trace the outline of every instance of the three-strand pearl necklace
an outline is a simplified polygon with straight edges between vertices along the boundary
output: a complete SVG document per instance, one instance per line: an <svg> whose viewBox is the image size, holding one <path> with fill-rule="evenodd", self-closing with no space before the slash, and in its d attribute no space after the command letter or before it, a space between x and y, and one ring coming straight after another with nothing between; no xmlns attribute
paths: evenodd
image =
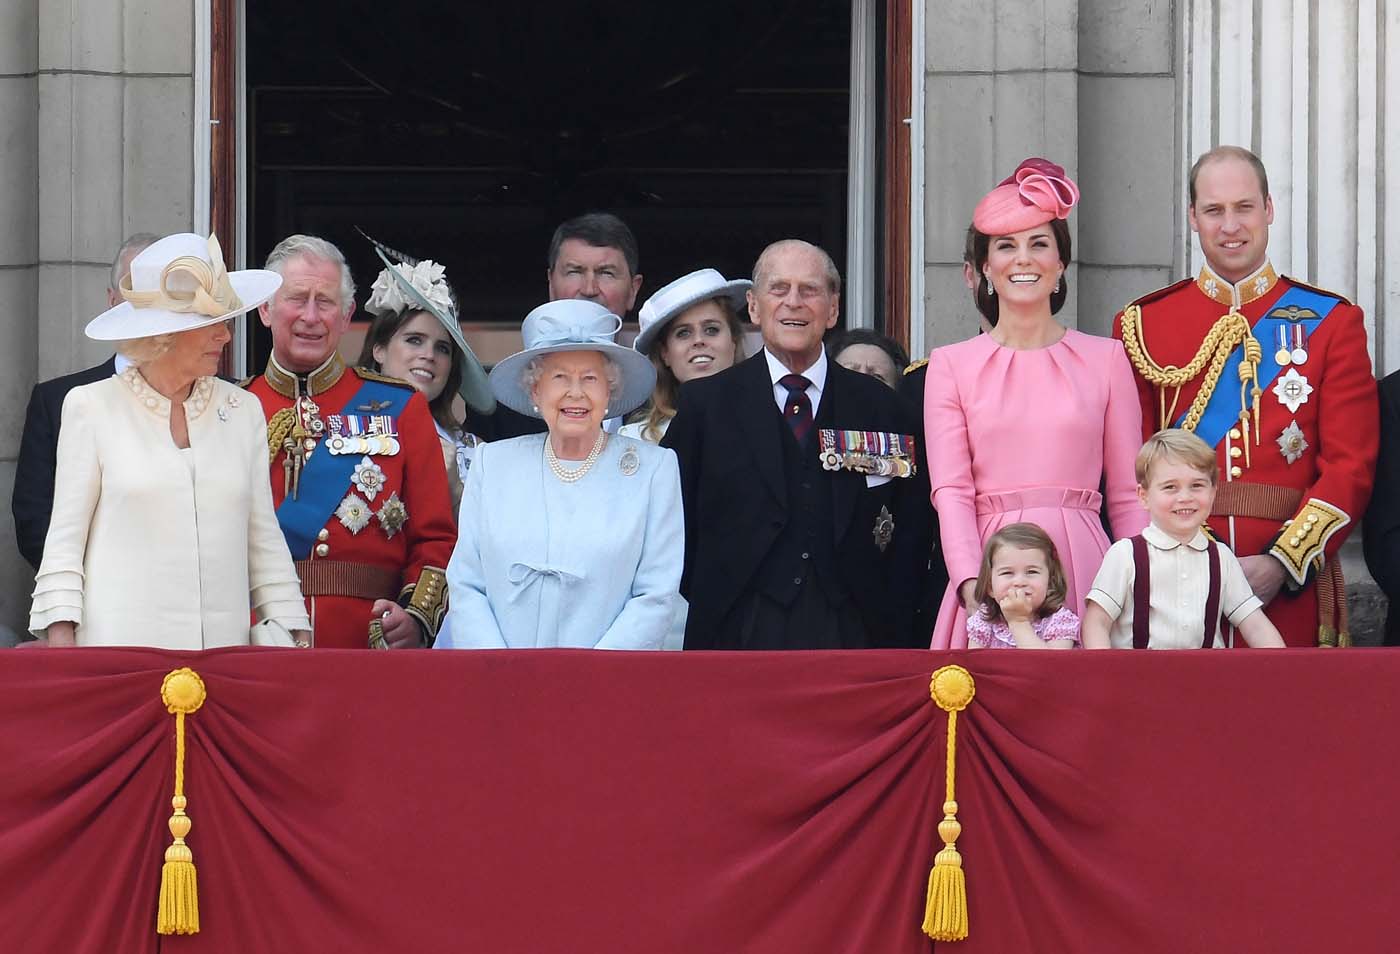
<svg viewBox="0 0 1400 954"><path fill-rule="evenodd" d="M592 448L579 467L572 469L565 467L555 454L550 437L546 435L544 443L544 453L546 462L552 472L561 482L572 483L582 479L596 463L607 442L607 432L600 429Z"/></svg>

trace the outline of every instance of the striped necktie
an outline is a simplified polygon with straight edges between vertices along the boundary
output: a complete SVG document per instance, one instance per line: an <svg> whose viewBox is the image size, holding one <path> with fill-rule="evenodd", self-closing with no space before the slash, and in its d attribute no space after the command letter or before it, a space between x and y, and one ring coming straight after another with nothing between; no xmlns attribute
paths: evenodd
<svg viewBox="0 0 1400 954"><path fill-rule="evenodd" d="M812 383L804 376L790 373L780 378L778 383L787 389L788 395L784 405L783 415L799 444L804 443L812 428L813 420L811 403L806 390Z"/></svg>

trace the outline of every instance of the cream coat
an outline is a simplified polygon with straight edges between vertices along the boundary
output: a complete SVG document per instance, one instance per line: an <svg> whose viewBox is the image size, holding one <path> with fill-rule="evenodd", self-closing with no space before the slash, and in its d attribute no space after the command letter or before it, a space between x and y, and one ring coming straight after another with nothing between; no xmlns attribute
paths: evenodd
<svg viewBox="0 0 1400 954"><path fill-rule="evenodd" d="M199 649L248 643L250 605L260 619L273 619L290 630L310 628L293 565L273 509L267 466L266 425L257 399L231 384L212 378L199 378L184 405L191 447L183 452L174 445L169 432L170 404L132 368L120 375L70 391L64 403L58 447L53 516L36 582L29 626L38 635L53 621L74 620L79 645L138 645L172 649Z"/></svg>

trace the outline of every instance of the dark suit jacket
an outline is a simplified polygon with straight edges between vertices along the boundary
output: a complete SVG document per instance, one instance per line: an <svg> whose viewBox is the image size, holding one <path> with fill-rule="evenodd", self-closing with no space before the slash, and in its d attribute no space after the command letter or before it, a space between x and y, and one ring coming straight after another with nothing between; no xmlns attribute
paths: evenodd
<svg viewBox="0 0 1400 954"><path fill-rule="evenodd" d="M685 647L706 647L726 613L745 595L757 570L787 523L787 490L780 429L786 426L777 408L763 352L715 376L689 382L681 389L678 410L662 442L678 454L686 519L686 557L681 589L690 601ZM860 614L872 645L902 645L912 621L913 593L897 583L890 569L902 560L918 560L903 524L913 480L897 478L870 489L864 475L842 470L829 475L832 482L832 532L838 571ZM875 379L829 362L819 413L832 428L913 434L912 418L897 395ZM881 508L887 506L894 519L894 535L883 552L877 547L874 531Z"/></svg>
<svg viewBox="0 0 1400 954"><path fill-rule="evenodd" d="M33 388L26 412L12 495L12 510L19 549L26 560L37 570L42 560L43 549L52 513L57 445L64 399L73 388L102 380L115 374L115 358L110 358L100 365L37 384Z"/></svg>
<svg viewBox="0 0 1400 954"><path fill-rule="evenodd" d="M1363 522L1363 547L1368 568L1390 601L1384 641L1386 645L1400 645L1400 372L1394 372L1379 382L1380 439L1372 497Z"/></svg>
<svg viewBox="0 0 1400 954"><path fill-rule="evenodd" d="M910 519L906 523L915 537L917 550L922 556L922 562L905 567L896 567L894 572L911 574L916 594L915 615L908 645L912 648L927 648L949 579L941 548L938 520L931 499L931 484L927 463L927 452L924 427L924 397L928 365L925 361L917 367L906 371L900 382L899 393L906 401L916 420L917 473L913 480L916 493L912 494Z"/></svg>

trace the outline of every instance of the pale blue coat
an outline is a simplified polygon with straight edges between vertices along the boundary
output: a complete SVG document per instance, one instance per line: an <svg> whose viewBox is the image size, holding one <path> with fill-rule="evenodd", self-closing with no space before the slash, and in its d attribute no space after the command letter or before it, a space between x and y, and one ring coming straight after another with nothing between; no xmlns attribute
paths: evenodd
<svg viewBox="0 0 1400 954"><path fill-rule="evenodd" d="M679 585L684 557L683 515L677 459L671 450L613 434L590 473L571 485L556 478L544 461L544 434L480 445L466 479L459 514L459 538L447 569L451 608L435 645L439 648L572 648L661 649L680 604ZM627 450L635 452L637 469L625 475L621 459Z"/></svg>

